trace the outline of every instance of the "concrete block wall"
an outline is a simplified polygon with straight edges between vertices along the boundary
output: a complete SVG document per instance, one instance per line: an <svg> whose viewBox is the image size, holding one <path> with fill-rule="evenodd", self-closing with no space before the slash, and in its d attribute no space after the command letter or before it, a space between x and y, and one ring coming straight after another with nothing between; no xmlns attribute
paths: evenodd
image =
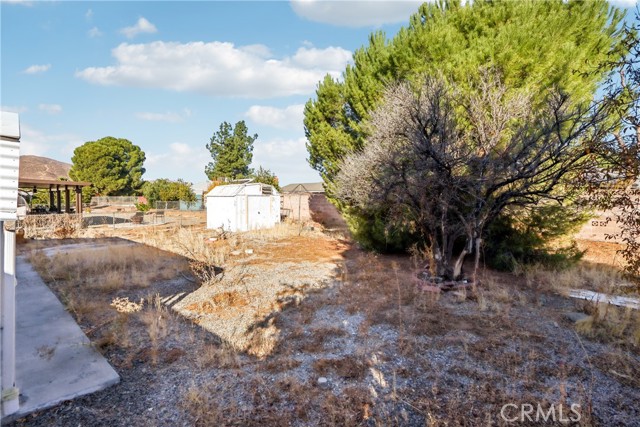
<svg viewBox="0 0 640 427"><path fill-rule="evenodd" d="M615 219L615 211L609 211L597 213L597 216L591 219L585 224L583 226L575 236L576 239L604 242L615 242L622 243L620 239L607 239L606 236L616 234L620 232L620 228Z"/></svg>
<svg viewBox="0 0 640 427"><path fill-rule="evenodd" d="M282 200L281 211L282 215L297 221L306 221L311 220L311 213L309 207L309 201L310 193L286 193L282 195Z"/></svg>
<svg viewBox="0 0 640 427"><path fill-rule="evenodd" d="M346 229L347 225L337 208L330 202L324 194L320 193L313 193L309 200L309 204L311 215L313 220L322 224L328 228L337 228Z"/></svg>
<svg viewBox="0 0 640 427"><path fill-rule="evenodd" d="M282 214L289 218L299 221L306 221L311 220L319 223L328 228L347 228L346 223L335 206L331 204L323 193L286 193L282 195Z"/></svg>

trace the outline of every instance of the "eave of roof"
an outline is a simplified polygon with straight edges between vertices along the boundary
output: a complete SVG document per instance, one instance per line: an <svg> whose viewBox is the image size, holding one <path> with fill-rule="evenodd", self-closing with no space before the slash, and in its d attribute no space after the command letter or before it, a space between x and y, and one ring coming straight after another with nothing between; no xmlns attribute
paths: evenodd
<svg viewBox="0 0 640 427"><path fill-rule="evenodd" d="M62 187L83 187L92 185L90 182L76 181L50 180L46 179L20 178L18 183L18 187L22 188L27 187L46 188L50 188L51 186Z"/></svg>

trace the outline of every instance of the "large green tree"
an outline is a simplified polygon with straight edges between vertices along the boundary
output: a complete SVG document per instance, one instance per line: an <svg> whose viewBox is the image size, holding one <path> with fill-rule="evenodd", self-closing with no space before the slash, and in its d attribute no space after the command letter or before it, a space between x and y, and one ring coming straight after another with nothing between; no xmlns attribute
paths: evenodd
<svg viewBox="0 0 640 427"><path fill-rule="evenodd" d="M616 28L623 15L604 0L576 1L551 0L542 2L530 0L514 1L471 1L463 5L458 0L423 4L411 18L409 27L403 29L390 41L382 31L371 34L368 45L354 52L353 64L347 67L342 83L328 76L319 84L315 98L305 105L305 127L311 166L318 170L329 185L335 175L335 162L345 153L361 147L367 134L365 124L371 112L378 105L385 87L398 80L412 80L421 75L437 71L459 86L471 86L478 83L479 68L492 68L499 71L506 86L515 89L526 88L538 94L555 85L578 100L589 100L606 71L590 74L608 59L619 38Z"/></svg>
<svg viewBox="0 0 640 427"><path fill-rule="evenodd" d="M90 193L84 195L133 195L139 193L143 183L142 176L145 171L143 166L145 159L145 154L140 147L126 139L110 137L105 137L95 141L90 141L75 149L72 159L72 167L70 171L70 177L75 180L92 182Z"/></svg>
<svg viewBox="0 0 640 427"><path fill-rule="evenodd" d="M252 136L248 134L248 129L244 121L240 121L235 124L235 127L225 121L220 126L219 130L214 133L206 147L210 151L213 161L206 166L205 172L209 179L213 180L224 177L234 179L246 177L250 175L252 171L249 167L251 163L253 155L253 144L259 135L255 134Z"/></svg>
<svg viewBox="0 0 640 427"><path fill-rule="evenodd" d="M604 0L582 1L560 0L538 1L480 0L463 4L458 0L423 4L410 20L410 24L391 39L381 32L372 33L368 44L354 52L353 64L347 66L341 82L328 76L318 85L316 97L305 104L305 129L310 165L321 173L330 197L336 192L335 179L340 170L341 160L347 155L364 147L370 132L370 115L380 104L385 88L398 81L415 81L425 74L440 74L459 91L474 91L480 79L480 69L492 69L499 73L508 92L506 96L523 91L530 94L533 109L543 105L547 88L554 87L564 92L577 104L589 102L607 71L603 66L616 51L621 37L618 27L623 14ZM362 213L334 199L345 213L356 232L373 246L384 245L400 237L388 235L397 232L387 219L389 213L385 211Z"/></svg>

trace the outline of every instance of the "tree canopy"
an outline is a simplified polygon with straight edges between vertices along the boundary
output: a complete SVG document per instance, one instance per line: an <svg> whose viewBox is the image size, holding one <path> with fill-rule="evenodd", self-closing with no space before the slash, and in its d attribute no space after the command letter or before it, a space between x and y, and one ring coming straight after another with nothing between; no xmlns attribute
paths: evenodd
<svg viewBox="0 0 640 427"><path fill-rule="evenodd" d="M259 166L258 170L252 172L251 177L256 182L271 185L277 190L279 191L280 189L278 177L270 170Z"/></svg>
<svg viewBox="0 0 640 427"><path fill-rule="evenodd" d="M310 165L321 173L328 194L347 216L348 221L359 237L374 247L404 245L403 238L412 231L395 225L387 208L381 205L379 210L354 210L350 204L335 197L337 189L336 180L346 157L365 148L372 133L371 114L381 105L386 89L400 81L417 83L418 88L425 75L438 75L458 92L471 94L478 91L482 77L481 69L491 69L498 74L506 91L505 100L525 93L532 109L547 108L549 87L560 91L576 106L588 104L607 72L607 64L620 50L621 33L619 27L623 14L604 0L584 1L551 0L542 2L532 0L514 1L509 0L462 2L453 0L423 4L410 20L410 24L391 39L381 32L371 34L368 44L354 52L353 64L347 66L341 82L328 76L317 85L316 98L306 102L304 123ZM459 127L469 126L468 118L458 110Z"/></svg>
<svg viewBox="0 0 640 427"><path fill-rule="evenodd" d="M602 117L572 106L569 97L549 89L544 107L532 108L532 98L526 95L508 96L506 88L494 75L484 73L478 90L469 93L451 88L440 78L427 76L421 86L415 89L407 82L391 86L386 90L382 104L371 115L371 134L364 148L346 157L337 178L337 196L361 210L386 210L390 212L389 221L414 229L423 238L432 262L432 274L442 277L459 278L465 255L475 252L477 264L485 227L509 206L525 206L537 203L542 198L555 199L555 188L569 185L565 178L578 176L583 172L582 162L589 154L588 148L597 145L598 140L590 130L598 125ZM450 263L455 243L461 238L466 243L455 264Z"/></svg>
<svg viewBox="0 0 640 427"><path fill-rule="evenodd" d="M70 171L70 177L75 180L92 182L91 194L84 194L90 196L94 194L105 195L131 195L139 193L143 183L142 178L145 171L143 166L145 159L145 154L140 147L125 139L108 136L95 141L90 141L75 149L72 159L72 167Z"/></svg>
<svg viewBox="0 0 640 427"><path fill-rule="evenodd" d="M501 73L505 86L510 89L525 89L532 92L535 101L543 102L545 88L557 86L577 102L590 100L606 71L595 72L613 53L621 37L617 28L623 14L603 0L577 1L550 0L545 2L531 0L513 1L505 0L468 2L464 5L458 0L424 3L411 18L409 26L401 29L393 39L388 40L383 32L372 33L368 45L355 51L352 65L347 65L342 83L328 76L317 86L316 99L306 102L304 121L310 165L320 172L330 192L333 187L333 179L339 168L337 164L342 156L363 146L367 137L366 123L371 113L378 105L386 86L400 80L413 80L425 73L433 74L436 70L461 89L473 87L479 80L478 69L490 67Z"/></svg>
<svg viewBox="0 0 640 427"><path fill-rule="evenodd" d="M248 129L244 121L239 121L233 126L229 123L225 121L220 126L219 130L214 133L206 147L210 151L213 161L206 166L205 172L209 179L213 180L224 177L234 179L246 177L250 175L252 171L249 167L253 157L253 144L259 135L255 134L252 136L248 134Z"/></svg>

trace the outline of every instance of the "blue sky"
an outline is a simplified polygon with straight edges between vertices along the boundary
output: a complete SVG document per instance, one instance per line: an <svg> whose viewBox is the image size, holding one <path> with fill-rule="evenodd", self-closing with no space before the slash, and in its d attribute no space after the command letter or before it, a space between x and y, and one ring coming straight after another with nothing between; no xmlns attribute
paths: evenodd
<svg viewBox="0 0 640 427"><path fill-rule="evenodd" d="M74 149L85 142L107 136L125 138L144 149L147 158L145 179L182 178L195 183L205 181L204 167L211 159L205 146L222 121L235 122L245 120L251 133L260 135L254 145L254 167L262 165L278 175L282 184L319 181L319 176L307 165L302 111L304 103L314 95L317 83L327 72L338 77L350 59L353 51L363 45L372 31L380 29L392 37L417 9L419 2L397 1L192 1L89 2L75 1L2 1L0 5L1 21L1 83L0 102L2 109L20 113L22 136L22 154L34 154L70 162ZM628 7L636 4L635 0L619 0L616 4Z"/></svg>

